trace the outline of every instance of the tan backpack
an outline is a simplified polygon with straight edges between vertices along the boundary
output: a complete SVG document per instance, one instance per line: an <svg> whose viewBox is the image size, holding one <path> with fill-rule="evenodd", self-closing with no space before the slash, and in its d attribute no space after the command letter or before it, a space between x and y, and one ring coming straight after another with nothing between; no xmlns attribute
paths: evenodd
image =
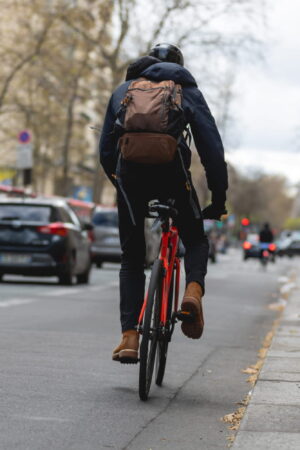
<svg viewBox="0 0 300 450"><path fill-rule="evenodd" d="M156 82L143 78L139 78L131 83L124 98L121 103L121 108L118 117L118 124L122 126L124 135L119 139L119 146L122 156L126 160L144 164L162 164L170 162L174 159L180 137L185 127L185 121L182 106L182 90L180 85L176 84L171 80Z"/></svg>

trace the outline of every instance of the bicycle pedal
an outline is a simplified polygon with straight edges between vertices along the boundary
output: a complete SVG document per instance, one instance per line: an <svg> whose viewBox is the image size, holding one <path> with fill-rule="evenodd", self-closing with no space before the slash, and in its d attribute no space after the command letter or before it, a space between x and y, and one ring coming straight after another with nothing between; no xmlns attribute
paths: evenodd
<svg viewBox="0 0 300 450"><path fill-rule="evenodd" d="M185 322L193 322L194 320L194 314L192 312L186 311L181 311L181 310L177 312L176 316L178 320Z"/></svg>

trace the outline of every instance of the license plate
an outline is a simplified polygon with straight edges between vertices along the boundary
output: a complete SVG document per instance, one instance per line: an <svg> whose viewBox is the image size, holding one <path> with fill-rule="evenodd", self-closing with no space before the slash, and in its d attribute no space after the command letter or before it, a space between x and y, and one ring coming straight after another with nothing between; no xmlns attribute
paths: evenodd
<svg viewBox="0 0 300 450"><path fill-rule="evenodd" d="M116 246L120 246L120 242L119 237L106 237L104 240L105 244L108 245Z"/></svg>
<svg viewBox="0 0 300 450"><path fill-rule="evenodd" d="M8 253L6 254L0 254L0 263L5 264L19 264L23 265L28 264L31 262L31 257L30 255L18 254Z"/></svg>

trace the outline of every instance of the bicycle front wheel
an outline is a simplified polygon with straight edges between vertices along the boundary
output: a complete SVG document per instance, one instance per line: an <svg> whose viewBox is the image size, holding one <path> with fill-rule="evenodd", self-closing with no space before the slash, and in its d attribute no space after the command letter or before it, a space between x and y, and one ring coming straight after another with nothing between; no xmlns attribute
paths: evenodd
<svg viewBox="0 0 300 450"><path fill-rule="evenodd" d="M151 384L154 367L158 338L160 317L159 316L161 298L162 270L162 260L156 260L153 265L148 292L147 303L143 323L143 330L142 339L140 347L140 361L139 384L139 395L141 400L145 401L147 400Z"/></svg>

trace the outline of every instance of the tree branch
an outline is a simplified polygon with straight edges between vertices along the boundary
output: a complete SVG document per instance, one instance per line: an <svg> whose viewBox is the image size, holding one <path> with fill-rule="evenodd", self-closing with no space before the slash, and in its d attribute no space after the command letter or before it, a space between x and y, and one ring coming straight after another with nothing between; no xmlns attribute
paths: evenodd
<svg viewBox="0 0 300 450"><path fill-rule="evenodd" d="M4 83L3 87L0 92L0 111L3 106L6 94L7 94L10 85L17 73L27 64L31 61L39 54L44 43L46 39L48 32L51 27L53 23L53 19L48 22L39 39L38 39L36 47L34 51L25 57L14 67L9 75L6 79Z"/></svg>

